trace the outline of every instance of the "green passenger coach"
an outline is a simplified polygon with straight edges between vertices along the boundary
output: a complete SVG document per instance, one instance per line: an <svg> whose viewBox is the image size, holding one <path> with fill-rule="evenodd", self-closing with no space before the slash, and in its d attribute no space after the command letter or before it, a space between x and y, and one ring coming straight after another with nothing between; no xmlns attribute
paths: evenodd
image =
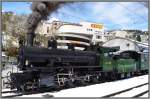
<svg viewBox="0 0 150 99"><path fill-rule="evenodd" d="M133 75L139 75L139 73L148 73L148 53L143 53L130 50L128 51L129 50L123 51L119 51L119 47L107 48L108 47L103 47L101 48L100 49L100 53L101 57L100 59L101 63L100 61L100 65L102 68L102 73L103 71L105 75L106 74L110 76L115 75L113 74L118 75L116 76L120 78L125 77L131 77Z"/></svg>

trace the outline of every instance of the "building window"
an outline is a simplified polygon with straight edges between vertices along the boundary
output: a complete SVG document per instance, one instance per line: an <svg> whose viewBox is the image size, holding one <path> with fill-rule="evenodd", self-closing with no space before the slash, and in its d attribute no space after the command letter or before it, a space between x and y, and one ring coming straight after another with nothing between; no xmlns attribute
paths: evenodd
<svg viewBox="0 0 150 99"><path fill-rule="evenodd" d="M54 25L57 25L57 23L54 23Z"/></svg>
<svg viewBox="0 0 150 99"><path fill-rule="evenodd" d="M95 37L98 39L99 39L103 38L100 36Z"/></svg>
<svg viewBox="0 0 150 99"><path fill-rule="evenodd" d="M87 31L92 31L92 29L87 29Z"/></svg>
<svg viewBox="0 0 150 99"><path fill-rule="evenodd" d="M131 45L128 43L125 45L129 47Z"/></svg>

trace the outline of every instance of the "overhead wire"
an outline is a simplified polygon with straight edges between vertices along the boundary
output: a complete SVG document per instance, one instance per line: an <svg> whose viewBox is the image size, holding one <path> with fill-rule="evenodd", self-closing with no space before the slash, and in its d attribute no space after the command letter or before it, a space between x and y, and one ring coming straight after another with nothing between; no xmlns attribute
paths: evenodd
<svg viewBox="0 0 150 99"><path fill-rule="evenodd" d="M130 9L122 4L121 3L117 2L118 5L119 5L128 11L128 12L131 12L130 15L132 14L133 15L133 14L137 16L142 19L141 22L139 20L135 20L135 18L133 18L133 24L134 24L133 27L135 24L143 24L144 23L143 21L148 22L148 20L144 16L142 16L136 13L136 12ZM144 26L144 25L141 25ZM142 20L144 20L142 21ZM135 28L135 27L134 27Z"/></svg>
<svg viewBox="0 0 150 99"><path fill-rule="evenodd" d="M118 4L130 12L132 12L130 13L138 16L142 19L147 22L148 20L144 17L138 14L134 11L130 9L122 4L118 2L116 3Z"/></svg>

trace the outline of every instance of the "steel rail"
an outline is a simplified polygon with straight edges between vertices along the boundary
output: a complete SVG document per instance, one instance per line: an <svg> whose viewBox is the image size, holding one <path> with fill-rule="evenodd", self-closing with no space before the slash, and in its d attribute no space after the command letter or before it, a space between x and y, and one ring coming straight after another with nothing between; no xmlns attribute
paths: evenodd
<svg viewBox="0 0 150 99"><path fill-rule="evenodd" d="M133 98L137 98L149 92L149 90L147 90L134 96L133 97Z"/></svg>
<svg viewBox="0 0 150 99"><path fill-rule="evenodd" d="M108 95L102 96L102 98L106 98L114 96L118 94L119 94L132 90L132 89L140 87L148 84L149 83L143 83L145 84L141 84L127 89L124 89L124 90L113 93L112 93Z"/></svg>

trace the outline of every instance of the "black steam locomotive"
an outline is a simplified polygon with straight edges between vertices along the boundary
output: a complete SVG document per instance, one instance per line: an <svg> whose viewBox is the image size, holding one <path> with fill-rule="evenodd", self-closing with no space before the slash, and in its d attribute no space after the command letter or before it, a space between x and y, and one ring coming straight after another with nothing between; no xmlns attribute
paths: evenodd
<svg viewBox="0 0 150 99"><path fill-rule="evenodd" d="M11 81L12 88L16 88L21 91L33 90L38 89L51 87L55 87L66 86L67 83L69 87L74 85L72 84L76 81L81 82L79 81L83 81L88 77L85 77L95 72L94 74L96 74L96 72L95 71L101 70L101 67L99 66L100 54L97 53L92 51L80 51L74 50L58 49L52 48L52 49L36 47L21 47L19 53L18 61L19 63L18 68L24 72L22 73L12 73L11 76Z"/></svg>

